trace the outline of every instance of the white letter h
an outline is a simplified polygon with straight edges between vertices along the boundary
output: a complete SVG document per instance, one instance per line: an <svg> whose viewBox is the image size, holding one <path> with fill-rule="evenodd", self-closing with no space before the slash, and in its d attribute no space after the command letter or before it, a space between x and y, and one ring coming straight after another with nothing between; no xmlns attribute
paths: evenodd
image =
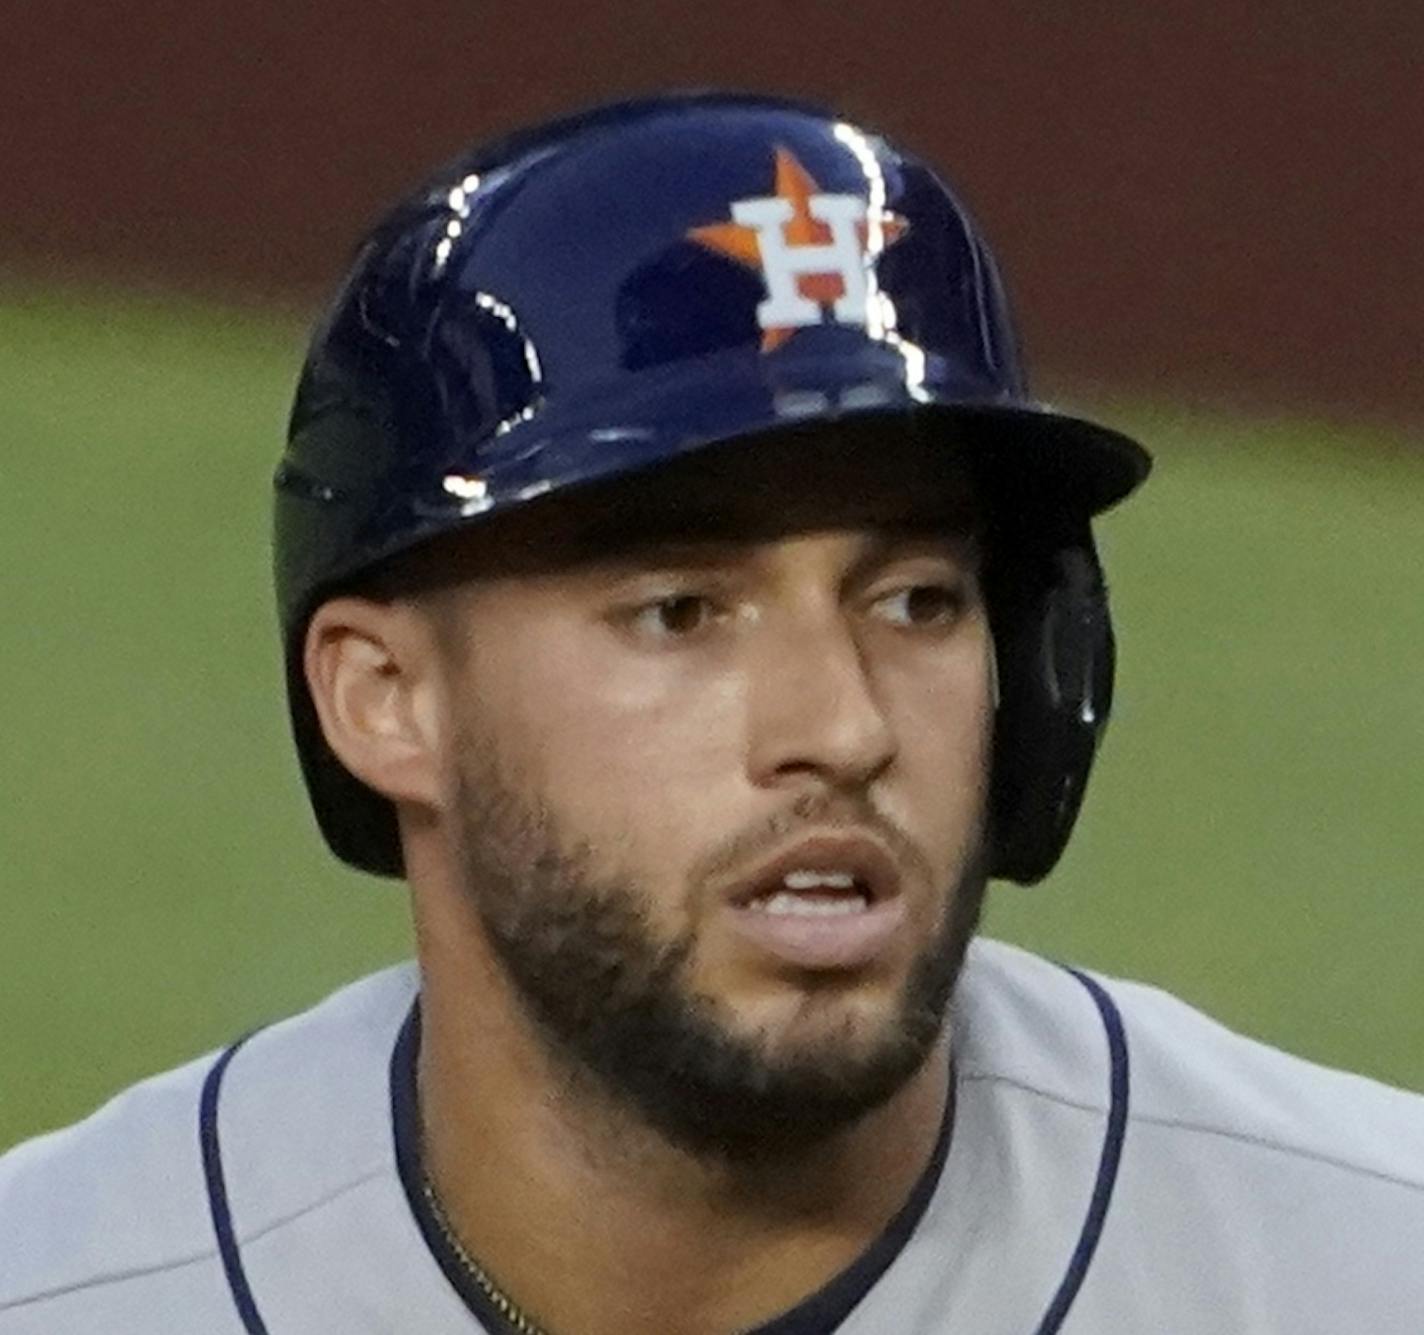
<svg viewBox="0 0 1424 1335"><path fill-rule="evenodd" d="M856 195L816 194L808 200L810 215L830 227L831 241L825 244L788 245L783 228L795 216L792 200L779 196L734 201L731 211L736 222L756 229L768 293L756 311L762 328L815 325L822 320L819 305L799 292L798 276L836 274L842 279L843 291L832 306L835 319L840 322L865 323L867 288L859 229L867 214L866 203Z"/></svg>

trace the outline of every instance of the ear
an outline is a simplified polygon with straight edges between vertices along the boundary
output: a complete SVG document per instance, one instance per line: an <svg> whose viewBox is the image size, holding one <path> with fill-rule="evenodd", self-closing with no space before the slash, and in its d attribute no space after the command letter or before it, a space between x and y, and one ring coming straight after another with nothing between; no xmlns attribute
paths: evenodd
<svg viewBox="0 0 1424 1335"><path fill-rule="evenodd" d="M408 605L382 603L355 597L338 597L320 605L309 622L304 647L304 672L325 739L338 760L359 780L395 803L411 803L433 808L441 805L443 756L440 747L443 701L436 639L424 619Z"/></svg>

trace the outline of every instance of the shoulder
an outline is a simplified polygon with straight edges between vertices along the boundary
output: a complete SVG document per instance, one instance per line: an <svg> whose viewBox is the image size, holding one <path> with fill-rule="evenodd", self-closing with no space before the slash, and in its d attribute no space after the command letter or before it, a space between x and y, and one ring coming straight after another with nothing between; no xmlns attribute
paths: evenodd
<svg viewBox="0 0 1424 1335"><path fill-rule="evenodd" d="M225 1331L236 1320L221 1263L213 1216L214 1150L205 1118L216 1116L216 1089L226 1064L216 1052L129 1088L83 1122L20 1145L0 1158L0 1296L0 1332L191 1329L196 1312L213 1313L204 1330ZM252 1154L252 1142L290 1117L323 1120L319 1091L332 1083L309 1075L336 1062L368 1060L389 1038L415 991L413 969L400 966L340 990L312 1010L266 1029L238 1049L231 1066L243 1065L242 1098L250 1114L233 1131L237 1153ZM274 1208L292 1205L296 1196L326 1188L284 1152L268 1165L286 1193ZM172 1304L175 1324L160 1323L155 1314ZM132 1324L122 1314L135 1303Z"/></svg>
<svg viewBox="0 0 1424 1335"><path fill-rule="evenodd" d="M1416 1262L1424 1250L1424 1096L1317 1065L1238 1034L1158 989L1105 976L1076 972L999 943L980 942L965 973L966 1077L990 1089L1010 1154L1024 1162L1050 1165L1062 1154L1065 1127L1099 1125L1107 1147L1114 1110L1119 1116L1116 1148L1099 1159L1098 1184L1107 1201L1099 1247L1080 1300L1085 1310L1111 1314L1121 1328L1142 1328L1122 1305L1145 1281L1161 1311L1175 1311L1180 1329L1334 1329L1413 1330L1424 1298L1424 1274Z"/></svg>
<svg viewBox="0 0 1424 1335"><path fill-rule="evenodd" d="M1185 1139L1217 1138L1301 1165L1317 1163L1340 1191L1371 1180L1397 1187L1424 1212L1424 1096L1362 1076L1318 1065L1236 1033L1160 989L1115 980L1108 983L1121 1008L1133 1040L1137 1094L1134 1120L1157 1133Z"/></svg>
<svg viewBox="0 0 1424 1335"><path fill-rule="evenodd" d="M1307 1061L1234 1031L1159 988L1092 972L1072 970L998 941L976 941L966 979L978 1026L984 1026L973 1049L984 1078L1018 1081L1060 1098L1092 1098L1083 1078L1087 1058L1105 1042L1102 1010L1092 994L1099 991L1122 1030L1130 1065L1131 1123L1159 1125L1189 1135L1213 1135L1257 1142L1283 1153L1338 1161L1342 1171L1393 1177L1424 1192L1424 1095Z"/></svg>
<svg viewBox="0 0 1424 1335"><path fill-rule="evenodd" d="M1424 1096L1305 1060L1233 1031L1161 989L1104 975L1069 969L1000 942L977 941L966 976L976 1029L973 1057L980 1078L1016 1083L1049 1099L1091 1101L1105 1097L1094 1054L1107 1043L1104 1007L1121 1030L1130 1080L1128 1126L1153 1127L1185 1142L1203 1138L1232 1141L1291 1159L1313 1160L1335 1166L1343 1175L1392 1181L1424 1198Z"/></svg>
<svg viewBox="0 0 1424 1335"><path fill-rule="evenodd" d="M100 1286L122 1291L165 1272L183 1286L213 1253L197 1130L197 1107L210 1056L130 1088L79 1125L25 1143L0 1158L0 1234L8 1240L0 1252L0 1332L80 1325L86 1302L82 1291Z"/></svg>

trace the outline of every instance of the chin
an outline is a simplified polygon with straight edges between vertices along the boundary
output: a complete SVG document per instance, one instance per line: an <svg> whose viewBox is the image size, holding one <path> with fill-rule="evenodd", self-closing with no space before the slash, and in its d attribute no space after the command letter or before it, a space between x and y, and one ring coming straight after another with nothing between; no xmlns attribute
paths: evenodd
<svg viewBox="0 0 1424 1335"><path fill-rule="evenodd" d="M756 1161L815 1149L892 1100L926 1065L943 1025L911 1021L885 998L804 996L773 1008L757 1007L754 1016L723 1024L703 1053L705 1061L689 1065L675 1089L665 1085L652 1118L670 1139L690 1150L730 1160Z"/></svg>
<svg viewBox="0 0 1424 1335"><path fill-rule="evenodd" d="M727 996L717 1008L728 1018L728 1027L746 1041L760 1041L770 1049L816 1041L834 1041L858 1046L878 1041L896 1028L904 1005L904 980L892 988L881 979L874 982L814 976L811 980L780 980L748 997Z"/></svg>
<svg viewBox="0 0 1424 1335"><path fill-rule="evenodd" d="M943 1026L943 1011L928 1013L911 1003L905 979L893 987L882 980L859 983L841 978L817 977L806 983L783 982L750 998L725 997L711 1004L710 1013L717 1017L724 1041L749 1053L768 1072L821 1071L833 1081L848 1077L854 1084L854 1072L890 1065L900 1069L927 1056Z"/></svg>

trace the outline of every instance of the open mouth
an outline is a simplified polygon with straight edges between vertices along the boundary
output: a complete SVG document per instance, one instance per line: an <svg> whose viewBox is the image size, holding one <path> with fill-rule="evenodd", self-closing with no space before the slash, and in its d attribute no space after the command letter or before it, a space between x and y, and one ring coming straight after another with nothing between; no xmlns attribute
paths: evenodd
<svg viewBox="0 0 1424 1335"><path fill-rule="evenodd" d="M857 912L894 897L901 887L898 866L879 841L861 833L839 832L806 836L783 849L730 886L726 896L734 906L774 914L834 915Z"/></svg>
<svg viewBox="0 0 1424 1335"><path fill-rule="evenodd" d="M799 869L785 873L778 885L768 887L742 905L746 909L775 916L784 915L815 917L835 917L863 912L872 903L872 893L868 886L850 873L843 871L819 872L807 869Z"/></svg>
<svg viewBox="0 0 1424 1335"><path fill-rule="evenodd" d="M779 961L808 969L849 969L870 963L887 949L906 917L898 867L878 841L860 834L839 833L805 837L776 854L728 888L726 901L733 910L732 924L739 934Z"/></svg>

